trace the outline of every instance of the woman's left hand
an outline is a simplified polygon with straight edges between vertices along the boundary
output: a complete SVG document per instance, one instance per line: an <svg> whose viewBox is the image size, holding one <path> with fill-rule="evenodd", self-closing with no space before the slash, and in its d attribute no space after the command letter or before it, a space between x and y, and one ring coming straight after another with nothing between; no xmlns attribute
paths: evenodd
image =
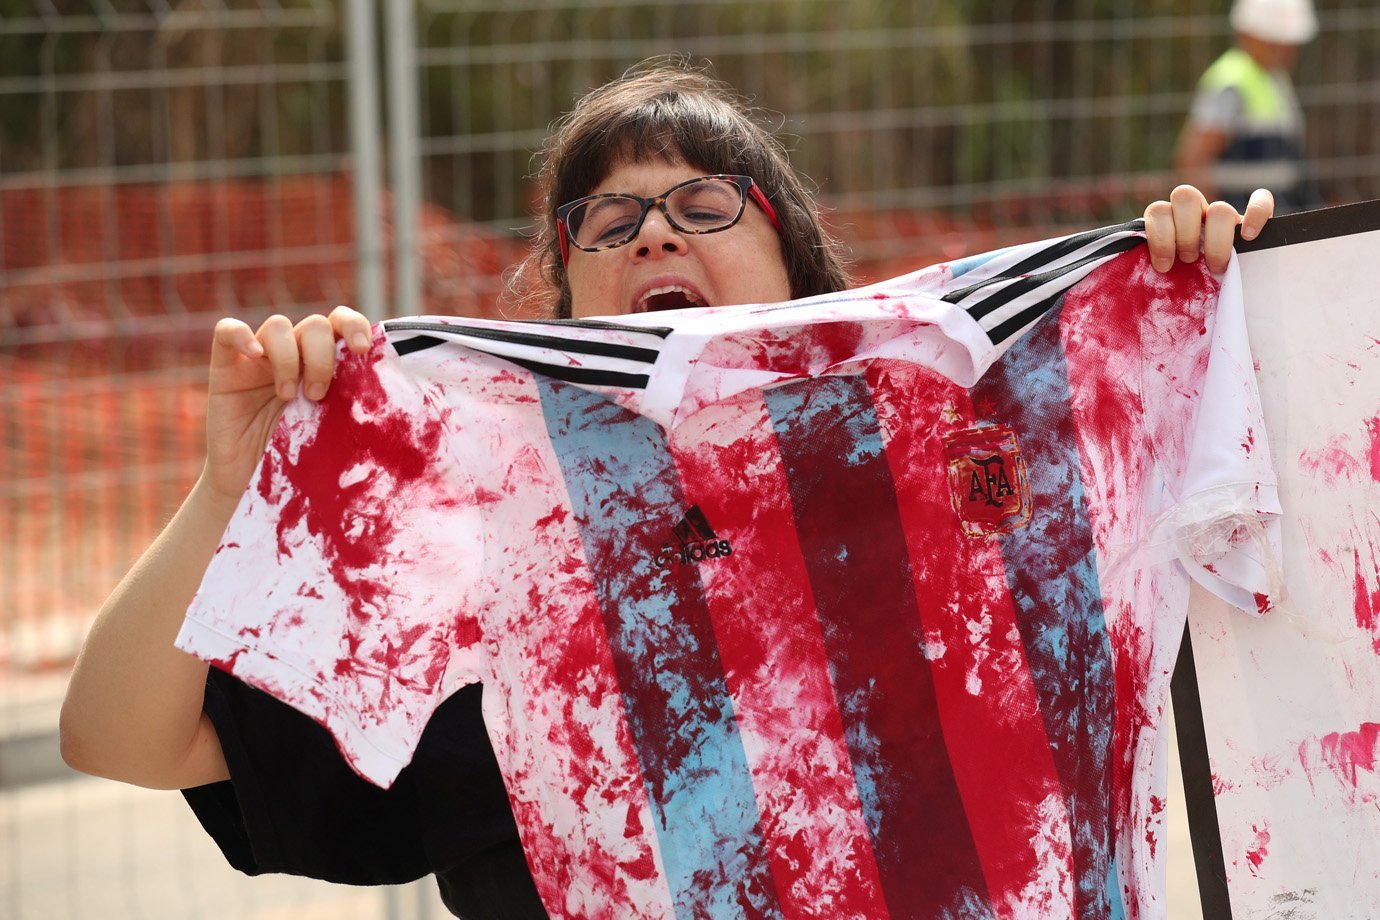
<svg viewBox="0 0 1380 920"><path fill-rule="evenodd" d="M1225 201L1208 202L1202 192L1190 185L1180 185L1173 190L1168 201L1161 200L1151 203L1144 212L1144 216L1152 266L1159 272L1168 272L1176 259L1191 263L1203 255L1209 269L1217 274L1226 270L1234 244L1236 227L1241 224L1242 239L1254 239L1274 212L1274 196L1266 189L1256 190L1250 197L1244 217Z"/></svg>

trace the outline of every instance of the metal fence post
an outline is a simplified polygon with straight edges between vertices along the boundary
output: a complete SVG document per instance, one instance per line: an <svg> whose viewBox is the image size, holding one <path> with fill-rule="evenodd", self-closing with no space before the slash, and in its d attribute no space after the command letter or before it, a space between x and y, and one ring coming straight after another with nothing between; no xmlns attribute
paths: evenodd
<svg viewBox="0 0 1380 920"><path fill-rule="evenodd" d="M393 206L393 300L389 307L389 315L413 315L422 312L420 299L417 221L420 207L418 92L415 9L412 2L389 2L385 5L386 61L388 84L389 171Z"/></svg>
<svg viewBox="0 0 1380 920"><path fill-rule="evenodd" d="M345 4L345 24L350 123L349 130L353 165L353 203L356 244L356 308L375 321L384 318L383 251L380 222L380 128L378 94L378 62L374 37L374 5L372 0L348 0Z"/></svg>

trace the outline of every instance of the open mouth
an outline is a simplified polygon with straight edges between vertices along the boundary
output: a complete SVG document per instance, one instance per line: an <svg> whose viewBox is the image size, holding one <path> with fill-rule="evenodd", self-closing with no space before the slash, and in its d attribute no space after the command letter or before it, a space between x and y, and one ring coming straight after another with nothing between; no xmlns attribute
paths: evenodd
<svg viewBox="0 0 1380 920"><path fill-rule="evenodd" d="M678 285L669 285L650 289L637 304L637 312L651 312L708 306L707 302L695 291Z"/></svg>

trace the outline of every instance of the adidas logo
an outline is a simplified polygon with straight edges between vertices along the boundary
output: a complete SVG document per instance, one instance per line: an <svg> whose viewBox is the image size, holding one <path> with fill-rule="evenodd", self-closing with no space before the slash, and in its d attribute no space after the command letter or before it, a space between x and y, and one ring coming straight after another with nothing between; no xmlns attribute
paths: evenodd
<svg viewBox="0 0 1380 920"><path fill-rule="evenodd" d="M730 541L719 538L698 505L693 505L671 530L676 543L664 544L653 560L661 568L669 568L676 564L685 565L696 563L709 559L729 556L733 553Z"/></svg>

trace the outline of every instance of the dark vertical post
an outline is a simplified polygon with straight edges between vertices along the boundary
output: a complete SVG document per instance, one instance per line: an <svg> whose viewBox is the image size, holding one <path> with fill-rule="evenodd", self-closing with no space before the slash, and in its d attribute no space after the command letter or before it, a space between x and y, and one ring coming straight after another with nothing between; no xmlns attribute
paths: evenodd
<svg viewBox="0 0 1380 920"><path fill-rule="evenodd" d="M1179 655L1171 682L1171 688L1186 806L1201 904L1205 920L1231 920L1232 916L1209 758L1206 739L1203 713L1189 628L1186 622Z"/></svg>

